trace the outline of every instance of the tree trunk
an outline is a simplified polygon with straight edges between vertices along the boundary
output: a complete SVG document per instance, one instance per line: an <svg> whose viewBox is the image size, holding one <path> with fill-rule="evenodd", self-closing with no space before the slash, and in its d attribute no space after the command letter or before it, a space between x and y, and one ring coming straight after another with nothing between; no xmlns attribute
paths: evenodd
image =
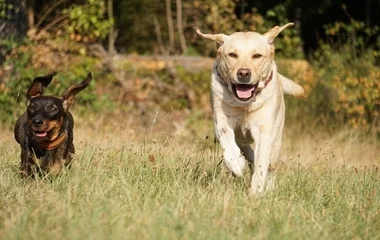
<svg viewBox="0 0 380 240"><path fill-rule="evenodd" d="M115 46L116 35L115 32L113 25L110 29L108 40L108 52L113 55L114 54L116 53ZM108 19L110 20L114 18L113 13L113 0L107 0L107 11Z"/></svg>
<svg viewBox="0 0 380 240"><path fill-rule="evenodd" d="M0 6L0 8L5 8L0 10L0 38L2 39L17 38L26 36L26 32L28 28L27 20L26 15L26 0L5 0Z"/></svg>
<svg viewBox="0 0 380 240"><path fill-rule="evenodd" d="M28 25L28 29L30 30L34 28L35 27L34 10L35 4L35 0L27 0L27 11Z"/></svg>
<svg viewBox="0 0 380 240"><path fill-rule="evenodd" d="M26 0L3 0L0 5L0 39L15 39L25 37L28 28L28 24L26 14ZM4 61L4 57L10 49L6 46L4 46L0 41L0 65Z"/></svg>
<svg viewBox="0 0 380 240"><path fill-rule="evenodd" d="M160 26L158 21L157 16L155 16L153 17L154 23L156 36L160 51L162 55L168 55L168 51L165 47L162 38Z"/></svg>
<svg viewBox="0 0 380 240"><path fill-rule="evenodd" d="M187 51L187 46L184 34L184 31L182 19L182 0L176 0L177 18L177 25L180 42L182 50L182 54L185 54Z"/></svg>
<svg viewBox="0 0 380 240"><path fill-rule="evenodd" d="M168 29L169 41L169 45L168 50L169 54L172 53L172 52L174 48L174 31L173 22L171 6L171 0L166 0L166 14Z"/></svg>
<svg viewBox="0 0 380 240"><path fill-rule="evenodd" d="M366 0L365 3L365 22L367 26L370 26L371 24L371 0Z"/></svg>

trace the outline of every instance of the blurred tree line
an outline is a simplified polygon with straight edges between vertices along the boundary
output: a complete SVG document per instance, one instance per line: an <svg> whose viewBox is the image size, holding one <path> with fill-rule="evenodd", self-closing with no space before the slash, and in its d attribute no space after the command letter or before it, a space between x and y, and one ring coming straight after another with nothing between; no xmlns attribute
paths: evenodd
<svg viewBox="0 0 380 240"><path fill-rule="evenodd" d="M350 25L355 22L363 23L367 29L362 28L352 32L350 38L356 38L355 34L363 35L369 28L380 25L380 1L376 0L353 1L349 0L328 0L312 1L290 0L281 1L273 0L169 0L162 1L156 0L0 0L0 38L33 36L47 32L76 41L87 43L101 42L111 50L126 53L151 54L181 54L190 55L197 54L206 55L212 53L212 47L206 48L196 35L193 29L200 28L206 32L220 32L229 33L240 30L265 31L272 26L290 21L296 22L295 28L287 33L288 39L277 44L277 49L287 57L303 57L318 48L320 42L328 38L328 27L337 22ZM368 34L363 47L375 44L378 36ZM291 47L292 51L286 52L287 48Z"/></svg>
<svg viewBox="0 0 380 240"><path fill-rule="evenodd" d="M97 60L107 58L93 56L86 48L96 43L102 45L111 54L161 55L210 56L215 55L215 44L210 41L202 41L194 31L197 27L204 32L229 34L236 31L255 31L263 33L272 27L290 22L296 22L295 27L285 30L276 40L276 56L292 59L307 59L314 69L311 82L311 94L305 104L297 102L303 114L317 118L328 115L326 125L332 119L342 123L380 133L380 28L380 0L353 1L349 0L328 0L312 1L290 0L152 0L0 0L0 61L4 67L0 69L0 107L8 107L10 115L14 109L12 101L18 97L25 87L26 81L19 85L21 76L34 76L36 71L45 71L36 59L42 59L46 66L54 62L58 66L65 60L72 65L74 54L80 61L72 69L78 76L85 75ZM178 77L178 69L168 71L176 74L166 74L178 80L172 82L187 81L191 87L195 81L208 82L203 76L199 79L190 73L183 74L187 79ZM96 102L97 96L90 95L84 100L91 103ZM306 79L298 79L302 85ZM281 69L285 75L287 68ZM120 82L125 83L124 76Z"/></svg>

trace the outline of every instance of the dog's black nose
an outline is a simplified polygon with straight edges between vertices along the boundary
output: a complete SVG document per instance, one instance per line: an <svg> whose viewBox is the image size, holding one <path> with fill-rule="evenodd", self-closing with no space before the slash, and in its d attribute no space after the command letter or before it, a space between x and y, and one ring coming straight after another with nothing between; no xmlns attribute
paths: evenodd
<svg viewBox="0 0 380 240"><path fill-rule="evenodd" d="M251 75L251 71L250 70L245 68L242 68L238 70L237 75L239 81L245 83L249 82L250 80Z"/></svg>
<svg viewBox="0 0 380 240"><path fill-rule="evenodd" d="M41 126L43 124L43 120L39 118L36 118L32 120L32 124L37 126Z"/></svg>

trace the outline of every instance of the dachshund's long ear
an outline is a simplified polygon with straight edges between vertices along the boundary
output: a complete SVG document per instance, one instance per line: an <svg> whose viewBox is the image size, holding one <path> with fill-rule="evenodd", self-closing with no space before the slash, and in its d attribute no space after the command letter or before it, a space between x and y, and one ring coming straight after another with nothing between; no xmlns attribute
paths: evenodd
<svg viewBox="0 0 380 240"><path fill-rule="evenodd" d="M63 105L64 109L67 111L74 101L74 96L79 92L85 88L89 85L92 79L92 74L90 73L88 73L87 77L81 82L73 85L68 88L62 96L61 98Z"/></svg>
<svg viewBox="0 0 380 240"><path fill-rule="evenodd" d="M280 27L278 26L276 26L271 29L266 33L263 35L266 36L268 39L268 43L271 44L272 44L275 38L277 37L279 33L288 27L292 26L295 24L292 22L286 24L285 25Z"/></svg>
<svg viewBox="0 0 380 240"><path fill-rule="evenodd" d="M58 72L52 72L45 76L37 77L34 79L26 94L27 98L30 99L37 96L42 95L44 94L45 90L47 87L51 82L53 78L57 73Z"/></svg>

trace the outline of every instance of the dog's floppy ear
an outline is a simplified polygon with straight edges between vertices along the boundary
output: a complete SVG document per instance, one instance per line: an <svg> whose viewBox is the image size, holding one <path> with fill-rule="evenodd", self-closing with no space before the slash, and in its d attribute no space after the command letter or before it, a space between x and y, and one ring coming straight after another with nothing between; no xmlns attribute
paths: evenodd
<svg viewBox="0 0 380 240"><path fill-rule="evenodd" d="M61 98L63 105L64 109L67 111L68 109L72 104L74 100L74 96L79 92L85 88L89 85L92 79L92 74L90 73L89 72L87 76L82 82L75 84L74 84L68 88L62 96Z"/></svg>
<svg viewBox="0 0 380 240"><path fill-rule="evenodd" d="M272 44L275 38L277 37L279 33L288 27L295 25L293 24L295 23L291 22L286 24L285 25L280 27L281 26L276 26L274 27L266 33L263 35L266 36L268 39L268 43L271 44Z"/></svg>
<svg viewBox="0 0 380 240"><path fill-rule="evenodd" d="M202 33L198 28L196 31L198 35L199 35L204 38L212 40L216 42L218 47L224 43L224 42L229 36L225 34L206 34Z"/></svg>
<svg viewBox="0 0 380 240"><path fill-rule="evenodd" d="M39 96L44 94L45 90L47 87L51 82L53 78L57 73L58 72L52 72L45 76L37 77L34 79L26 94L28 100L29 99Z"/></svg>

